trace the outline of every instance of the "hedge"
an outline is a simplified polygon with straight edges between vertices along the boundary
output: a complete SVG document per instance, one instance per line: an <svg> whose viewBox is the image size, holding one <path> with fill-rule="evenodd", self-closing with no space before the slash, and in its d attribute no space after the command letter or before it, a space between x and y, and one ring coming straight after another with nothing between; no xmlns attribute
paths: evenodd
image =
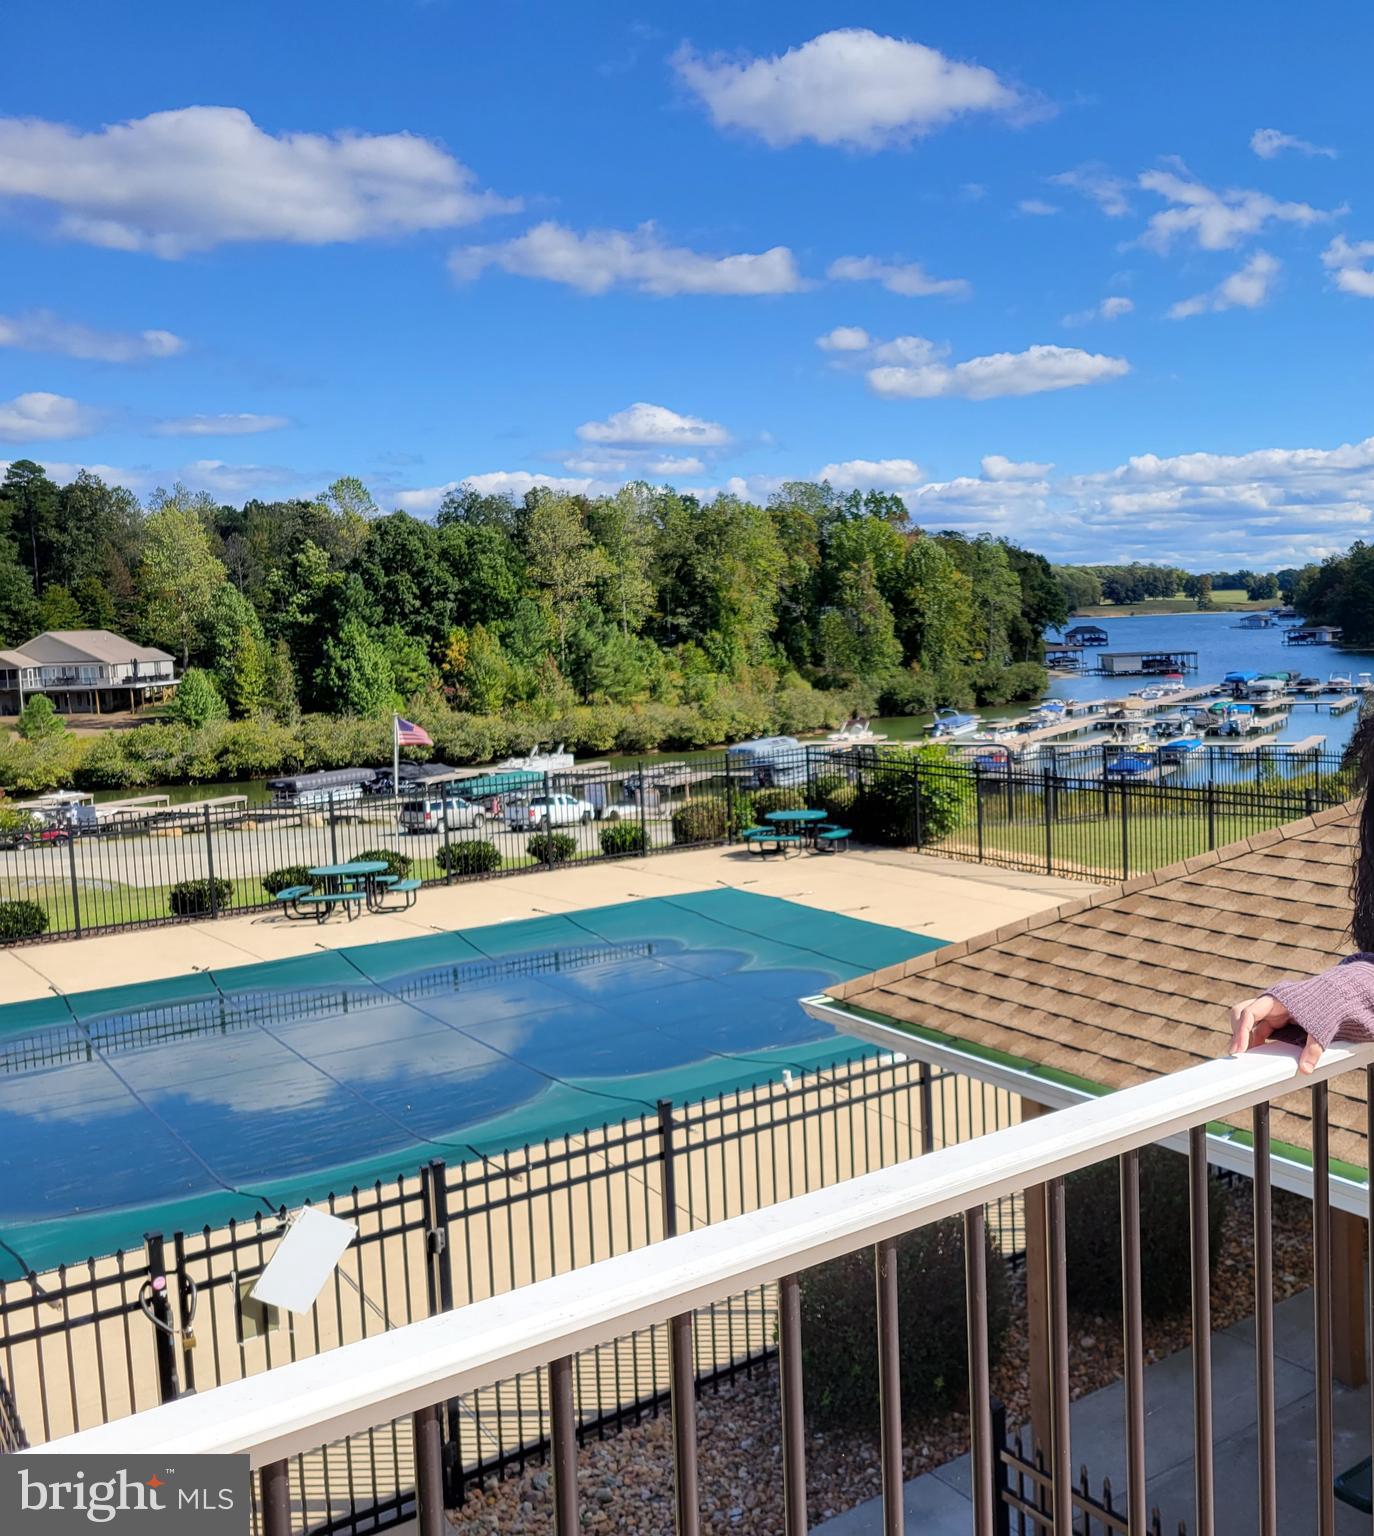
<svg viewBox="0 0 1374 1536"><path fill-rule="evenodd" d="M963 1218L950 1216L897 1239L901 1400L909 1416L956 1401L968 1383ZM873 1249L867 1248L803 1272L800 1278L803 1327L802 1354L809 1413L816 1424L849 1428L877 1422L878 1378L875 1367L876 1311ZM988 1337L991 1364L995 1367L1001 1355L1010 1319L1010 1287L1006 1264L989 1237L987 1248Z"/></svg>
<svg viewBox="0 0 1374 1536"><path fill-rule="evenodd" d="M436 863L440 869L460 876L485 874L493 872L501 867L502 857L498 848L487 840L468 840L459 842L447 842L439 847L435 856Z"/></svg>
<svg viewBox="0 0 1374 1536"><path fill-rule="evenodd" d="M410 857L397 851L379 848L363 850L357 857L358 861L383 862L387 867L384 873L403 879L409 876L412 865L412 861Z"/></svg>
<svg viewBox="0 0 1374 1536"><path fill-rule="evenodd" d="M526 844L527 852L531 858L541 863L554 864L568 861L575 856L577 845L575 839L569 834L557 832L541 832L530 835Z"/></svg>
<svg viewBox="0 0 1374 1536"><path fill-rule="evenodd" d="M262 887L269 897L275 898L281 890L297 886L313 887L314 882L305 865L289 865L271 871L261 879Z"/></svg>
<svg viewBox="0 0 1374 1536"><path fill-rule="evenodd" d="M647 830L636 822L623 821L602 827L599 836L601 851L607 857L645 853L648 847Z"/></svg>
<svg viewBox="0 0 1374 1536"><path fill-rule="evenodd" d="M0 942L8 943L37 937L46 931L49 925L49 916L45 908L36 902L25 900L0 902Z"/></svg>
<svg viewBox="0 0 1374 1536"><path fill-rule="evenodd" d="M676 845L724 841L730 836L734 836L754 819L757 797L740 793L728 798L721 795L703 795L679 805L671 814L672 841Z"/></svg>
<svg viewBox="0 0 1374 1536"><path fill-rule="evenodd" d="M806 794L799 788L775 787L758 790L752 796L753 816L760 821L764 821L769 814L778 811L803 810L807 808Z"/></svg>
<svg viewBox="0 0 1374 1536"><path fill-rule="evenodd" d="M203 878L181 881L170 888L169 904L172 915L181 917L202 916L227 909L233 898L233 882L226 878L208 879Z"/></svg>

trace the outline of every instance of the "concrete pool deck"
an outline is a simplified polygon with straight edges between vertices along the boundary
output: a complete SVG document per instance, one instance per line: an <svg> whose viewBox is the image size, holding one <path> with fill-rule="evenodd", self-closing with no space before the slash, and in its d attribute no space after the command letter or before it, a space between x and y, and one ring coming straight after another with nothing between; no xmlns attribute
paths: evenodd
<svg viewBox="0 0 1374 1536"><path fill-rule="evenodd" d="M711 848L422 889L416 906L403 914L365 914L352 923L337 917L322 925L291 919L271 910L213 921L164 926L0 950L0 1005L68 992L183 975L191 972L472 926L580 910L639 898L670 896L728 886L956 943L1096 889L1081 880L1028 874L897 850L857 848L841 855L766 860L741 849Z"/></svg>

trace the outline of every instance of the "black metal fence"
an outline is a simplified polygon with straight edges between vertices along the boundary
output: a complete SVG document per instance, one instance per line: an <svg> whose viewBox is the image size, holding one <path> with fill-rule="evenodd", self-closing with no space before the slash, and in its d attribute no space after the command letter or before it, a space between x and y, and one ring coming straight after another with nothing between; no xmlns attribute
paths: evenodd
<svg viewBox="0 0 1374 1536"><path fill-rule="evenodd" d="M524 791L470 803L461 798L462 781L418 797L331 797L315 805L132 807L93 826L56 825L49 836L0 849L0 941L65 937L271 908L279 888L313 882L309 869L374 854L427 886L738 842L744 828L776 809L815 807L862 843L907 847L1019 869L1096 878L1125 878L1345 800L1354 790L1352 775L1334 755L1205 748L1172 767L1105 744L1044 754L1031 763L996 760L973 749L941 761L894 746L806 747L742 769L723 754L682 764L547 775Z"/></svg>
<svg viewBox="0 0 1374 1536"><path fill-rule="evenodd" d="M432 1162L408 1177L327 1197L324 1208L357 1225L358 1235L308 1315L279 1314L249 1296L284 1230L284 1212L266 1212L221 1228L147 1235L142 1251L95 1258L0 1285L0 1447L39 1443L350 1342L902 1160L1011 1122L1017 1111L1009 1093L900 1058L872 1056L715 1098L688 1103L459 1165ZM292 1462L292 1497L301 1530L357 1536L408 1519L413 1512L413 1448L408 1417ZM458 1506L467 1487L545 1454L550 1399L542 1370L444 1406L446 1500ZM665 1330L648 1330L580 1356L574 1376L580 1435L597 1438L658 1411L667 1401L670 1354ZM776 1299L770 1286L705 1310L695 1320L695 1359L699 1383L706 1389L754 1368L774 1355ZM1020 1201L1008 1197L989 1209L990 1229L1008 1256L1024 1243Z"/></svg>
<svg viewBox="0 0 1374 1536"><path fill-rule="evenodd" d="M1055 1529L1052 1497L1053 1477L1039 1448L1032 1455L1020 1435L1007 1439L1004 1413L999 1404L994 1414L994 1433L1001 1448L998 1472L998 1491L1000 1498L998 1536L1049 1536ZM1086 1466L1080 1466L1077 1486L1072 1491L1072 1529L1076 1536L1132 1536L1128 1513L1108 1479L1104 1479L1099 1493L1094 1495ZM1150 1511L1148 1530L1139 1536L1163 1536L1163 1525L1158 1507ZM1178 1522L1177 1536L1187 1536L1185 1521Z"/></svg>

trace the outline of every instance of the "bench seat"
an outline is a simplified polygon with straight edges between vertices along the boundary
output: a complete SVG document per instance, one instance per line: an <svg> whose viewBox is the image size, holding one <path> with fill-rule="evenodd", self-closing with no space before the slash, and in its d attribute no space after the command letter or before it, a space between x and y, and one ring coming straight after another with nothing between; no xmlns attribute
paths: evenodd
<svg viewBox="0 0 1374 1536"><path fill-rule="evenodd" d="M815 841L817 848L829 852L837 852L842 844L847 844L852 835L851 829L828 825L817 832Z"/></svg>
<svg viewBox="0 0 1374 1536"><path fill-rule="evenodd" d="M284 904L297 901L313 892L313 887L308 885L295 885L281 889L273 898L275 902Z"/></svg>
<svg viewBox="0 0 1374 1536"><path fill-rule="evenodd" d="M361 890L350 890L339 892L319 892L313 891L296 899L301 904L310 904L314 905L342 903L346 904L365 901L367 892Z"/></svg>

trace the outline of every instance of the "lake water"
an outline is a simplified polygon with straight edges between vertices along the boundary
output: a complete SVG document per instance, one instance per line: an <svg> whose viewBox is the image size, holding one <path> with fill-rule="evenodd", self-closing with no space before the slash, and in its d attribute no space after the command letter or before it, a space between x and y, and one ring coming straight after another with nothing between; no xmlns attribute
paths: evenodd
<svg viewBox="0 0 1374 1536"><path fill-rule="evenodd" d="M1293 670L1325 679L1333 672L1355 674L1363 670L1374 671L1374 654L1324 646L1298 647L1285 645L1284 638L1292 626L1274 625L1267 629L1240 628L1239 614L1184 614L1108 617L1092 620L1108 633L1107 651L1195 650L1198 654L1199 671L1186 677L1188 684L1217 683L1227 672ZM1359 714L1354 710L1340 717L1299 705L1274 740L1291 742L1322 733L1330 750L1339 751L1349 739ZM1142 685L1142 679L1078 675L1053 679L1049 696L1070 699L1121 698ZM251 803L264 803L270 798L264 781L168 786L172 801L182 803L235 793L247 795ZM895 741L922 738L930 716L883 717L873 721L874 729ZM1026 704L980 710L989 723L1026 714ZM715 752L673 752L641 755L644 762L659 757L688 762L719 754ZM614 767L633 767L641 756L612 756ZM138 791L113 791L96 794L97 799L119 798ZM1093 651L1084 653L1091 666Z"/></svg>

